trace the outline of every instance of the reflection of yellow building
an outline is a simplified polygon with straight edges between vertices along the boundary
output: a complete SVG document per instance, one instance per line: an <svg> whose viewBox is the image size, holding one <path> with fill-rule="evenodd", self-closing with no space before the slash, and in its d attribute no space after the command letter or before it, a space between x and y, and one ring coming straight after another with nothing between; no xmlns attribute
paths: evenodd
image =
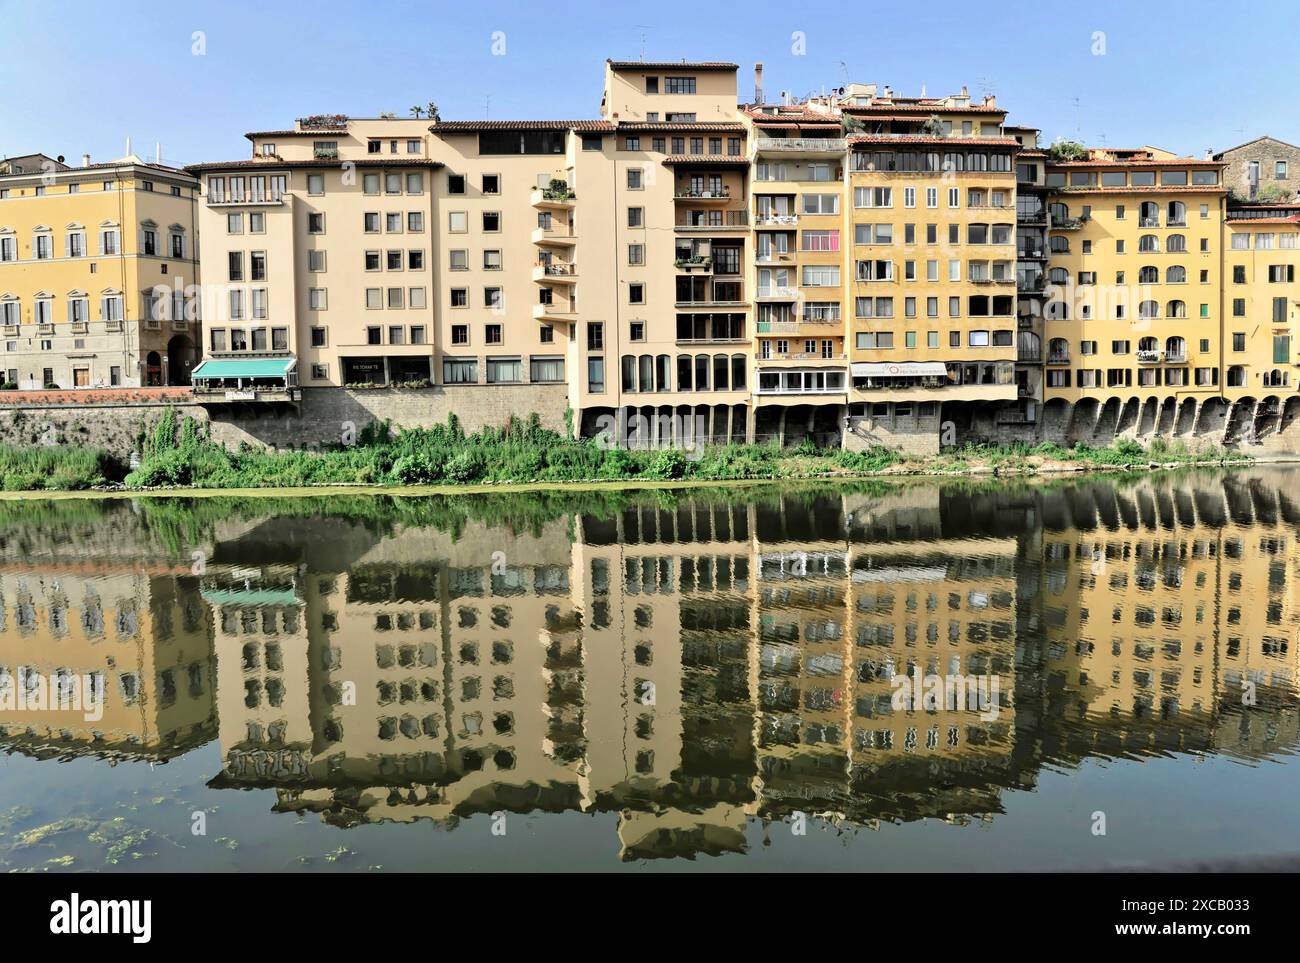
<svg viewBox="0 0 1300 963"><path fill-rule="evenodd" d="M87 563L42 563L35 566L9 563L0 572L0 596L4 612L0 624L0 684L13 696L12 707L0 711L0 744L39 754L88 753L152 758L173 756L211 739L216 733L211 647L207 614L188 569ZM18 689L31 698L39 685L49 690L50 700L40 711L19 707ZM87 709L83 685L90 685L100 709ZM66 708L60 708L55 691L64 685ZM75 702L67 685L79 690Z"/></svg>

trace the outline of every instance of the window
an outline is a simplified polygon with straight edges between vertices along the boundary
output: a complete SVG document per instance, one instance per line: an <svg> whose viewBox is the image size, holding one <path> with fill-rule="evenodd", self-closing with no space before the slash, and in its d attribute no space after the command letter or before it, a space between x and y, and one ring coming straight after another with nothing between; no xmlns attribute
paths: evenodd
<svg viewBox="0 0 1300 963"><path fill-rule="evenodd" d="M453 195L463 195L466 191L466 179L464 175L460 174L454 174L448 173L448 194Z"/></svg>
<svg viewBox="0 0 1300 963"><path fill-rule="evenodd" d="M308 173L307 178L308 195L322 195L325 193L324 182L324 175L319 173Z"/></svg>
<svg viewBox="0 0 1300 963"><path fill-rule="evenodd" d="M510 383L523 381L521 359L517 357L511 358L488 358L486 364L486 379L488 383Z"/></svg>
<svg viewBox="0 0 1300 963"><path fill-rule="evenodd" d="M664 78L664 93L669 94L696 94L696 77L677 77L669 76ZM649 86L649 80L658 78L647 78L647 92L650 93Z"/></svg>
<svg viewBox="0 0 1300 963"><path fill-rule="evenodd" d="M326 271L326 252L319 250L310 250L307 252L308 258L308 271L317 273Z"/></svg>
<svg viewBox="0 0 1300 963"><path fill-rule="evenodd" d="M501 228L500 224L501 220L500 212L490 211L482 214L483 231L487 233L496 233L500 232Z"/></svg>
<svg viewBox="0 0 1300 963"><path fill-rule="evenodd" d="M477 359L469 358L452 358L448 357L443 360L443 378L444 384L472 384L478 382Z"/></svg>
<svg viewBox="0 0 1300 963"><path fill-rule="evenodd" d="M483 270L502 270L502 252L498 249L488 249L483 252Z"/></svg>
<svg viewBox="0 0 1300 963"><path fill-rule="evenodd" d="M629 283L629 304L639 305L645 303L645 285L642 283Z"/></svg>
<svg viewBox="0 0 1300 963"><path fill-rule="evenodd" d="M545 356L531 356L529 370L529 381L537 383L561 383L565 380L564 373L564 361L563 357Z"/></svg>
<svg viewBox="0 0 1300 963"><path fill-rule="evenodd" d="M627 189L632 190L640 190L643 186L643 182L642 178L643 172L641 168L637 167L629 167L626 172L627 176Z"/></svg>
<svg viewBox="0 0 1300 963"><path fill-rule="evenodd" d="M645 264L645 245L638 243L628 244L628 261L629 265L639 266Z"/></svg>
<svg viewBox="0 0 1300 963"><path fill-rule="evenodd" d="M629 207L627 213L627 224L629 228L639 228L644 226L644 209L641 207Z"/></svg>
<svg viewBox="0 0 1300 963"><path fill-rule="evenodd" d="M449 250L449 269L453 271L464 271L468 270L468 251L463 249Z"/></svg>
<svg viewBox="0 0 1300 963"><path fill-rule="evenodd" d="M589 357L587 361L588 371L588 391L594 393L601 393L605 391L605 362L603 357Z"/></svg>

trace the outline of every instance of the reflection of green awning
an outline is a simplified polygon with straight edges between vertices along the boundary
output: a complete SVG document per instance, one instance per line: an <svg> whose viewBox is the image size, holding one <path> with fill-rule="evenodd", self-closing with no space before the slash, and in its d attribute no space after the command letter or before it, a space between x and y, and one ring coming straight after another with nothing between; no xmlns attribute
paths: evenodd
<svg viewBox="0 0 1300 963"><path fill-rule="evenodd" d="M229 604L252 605L278 605L291 606L301 604L293 589L278 590L274 589L203 589L200 594L207 601L216 605Z"/></svg>
<svg viewBox="0 0 1300 963"><path fill-rule="evenodd" d="M210 359L202 361L191 373L191 379L242 378L285 378L297 359L280 357L275 358L227 359Z"/></svg>

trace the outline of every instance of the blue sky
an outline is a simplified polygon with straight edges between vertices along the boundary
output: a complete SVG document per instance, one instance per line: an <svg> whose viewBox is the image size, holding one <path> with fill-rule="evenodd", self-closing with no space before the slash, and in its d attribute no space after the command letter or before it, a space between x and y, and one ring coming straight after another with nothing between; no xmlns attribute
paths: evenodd
<svg viewBox="0 0 1300 963"><path fill-rule="evenodd" d="M763 60L769 100L782 89L804 94L855 80L889 84L900 94L992 91L1016 122L1042 127L1047 141L1061 135L1117 146L1152 144L1195 156L1267 133L1300 144L1297 80L1300 76L1300 5L1291 0L1258 0L1241 17L1227 4L1202 1L988 4L942 0L912 4L822 3L664 4L595 2L322 2L278 4L272 0L181 3L0 0L0 83L5 95L0 120L0 154L45 153L104 159L122 155L128 134L137 153L150 155L161 140L164 158L176 164L247 156L244 131L287 127L295 117L328 111L368 117L387 109L407 117L411 105L436 101L447 119L597 116L604 59L720 59L738 62L741 98L752 97L752 63ZM796 30L806 37L806 54L791 53ZM194 32L203 31L206 52L193 54ZM495 32L504 34L504 56L492 53ZM1095 55L1096 32L1104 34L1104 54Z"/></svg>

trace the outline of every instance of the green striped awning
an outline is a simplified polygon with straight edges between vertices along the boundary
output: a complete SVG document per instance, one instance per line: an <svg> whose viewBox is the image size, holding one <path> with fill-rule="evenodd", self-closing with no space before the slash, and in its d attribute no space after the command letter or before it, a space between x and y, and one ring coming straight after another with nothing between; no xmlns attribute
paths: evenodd
<svg viewBox="0 0 1300 963"><path fill-rule="evenodd" d="M229 359L210 359L202 361L192 370L191 379L244 378L285 378L295 363L295 358L276 357L272 358Z"/></svg>
<svg viewBox="0 0 1300 963"><path fill-rule="evenodd" d="M202 589L201 596L207 601L215 605L231 604L258 605L262 604L288 606L301 604L293 589L253 588L227 588L225 589Z"/></svg>

